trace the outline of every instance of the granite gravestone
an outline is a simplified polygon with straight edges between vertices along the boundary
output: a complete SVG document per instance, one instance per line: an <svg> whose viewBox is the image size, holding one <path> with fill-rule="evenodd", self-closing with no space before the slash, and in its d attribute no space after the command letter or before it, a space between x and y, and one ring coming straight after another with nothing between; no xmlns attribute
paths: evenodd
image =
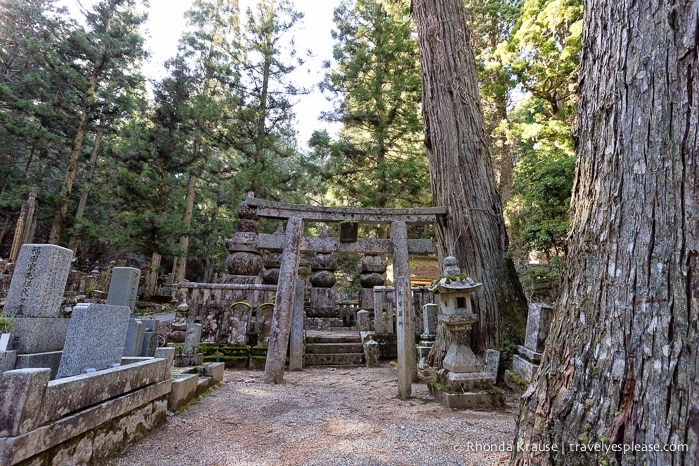
<svg viewBox="0 0 699 466"><path fill-rule="evenodd" d="M120 365L131 311L127 306L119 306L103 304L79 304L74 307L68 330L65 345L58 370L57 378L69 377L96 370L101 370Z"/></svg>
<svg viewBox="0 0 699 466"><path fill-rule="evenodd" d="M128 322L128 326L124 345L123 356L128 357L140 356L140 353L143 341L144 327L143 322L139 319L130 318Z"/></svg>
<svg viewBox="0 0 699 466"><path fill-rule="evenodd" d="M7 295L3 314L21 317L58 317L72 260L72 250L53 245L39 244L25 244L21 248Z"/></svg>
<svg viewBox="0 0 699 466"><path fill-rule="evenodd" d="M540 303L530 303L529 308L524 345L518 346L518 354L513 355L513 371L526 381L531 382L539 367L541 361L546 340L553 315L553 310L550 306Z"/></svg>
<svg viewBox="0 0 699 466"><path fill-rule="evenodd" d="M4 315L14 315L15 321L12 330L11 350L16 352L14 369L37 368L51 368L51 375L56 375L70 320L61 314L61 306L72 260L72 251L55 245L33 244L24 244L20 251L8 293L4 310Z"/></svg>
<svg viewBox="0 0 699 466"><path fill-rule="evenodd" d="M112 273L107 300L107 304L113 305L126 306L133 312L134 310L138 292L139 281L141 273L139 269L128 267L116 267L112 269Z"/></svg>

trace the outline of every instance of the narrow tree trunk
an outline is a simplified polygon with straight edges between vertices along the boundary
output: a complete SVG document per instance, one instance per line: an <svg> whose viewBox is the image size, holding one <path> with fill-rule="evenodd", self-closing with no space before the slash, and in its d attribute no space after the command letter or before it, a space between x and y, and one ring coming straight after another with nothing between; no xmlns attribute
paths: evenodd
<svg viewBox="0 0 699 466"><path fill-rule="evenodd" d="M180 237L179 244L180 254L176 260L173 268L174 280L176 284L185 279L190 230L192 221L194 204L196 192L197 175L192 171L189 175L188 187L186 197L186 205L183 220L183 226L186 232Z"/></svg>
<svg viewBox="0 0 699 466"><path fill-rule="evenodd" d="M516 464L626 464L679 465L699 463L699 336L696 331L699 314L699 63L697 59L699 12L694 1L657 0L652 7L645 2L585 1L576 175L574 186L566 274L539 374L524 397L516 436L525 451L515 453ZM581 442L622 450L617 452L560 453L560 448ZM559 452L532 453L533 446L558 445ZM654 448L650 451L622 451L633 445ZM686 451L653 451L667 449L686 443Z"/></svg>
<svg viewBox="0 0 699 466"><path fill-rule="evenodd" d="M76 229L79 222L83 219L90 190L92 181L98 160L99 148L103 135L103 128L100 127L96 133L89 163L89 171L86 178L86 182L85 186L81 192L80 198L75 216ZM74 255L76 255L78 246L79 232L75 230L69 242L69 248L73 250Z"/></svg>
<svg viewBox="0 0 699 466"><path fill-rule="evenodd" d="M86 132L92 110L90 103L94 97L97 87L101 65L94 68L90 79L90 83L85 96L85 104L81 110L80 120L73 141L72 147L59 197L60 203L58 208L55 213L48 242L51 244L58 244L63 230L70 196L78 168L78 160L81 153Z"/></svg>
<svg viewBox="0 0 699 466"><path fill-rule="evenodd" d="M434 205L447 205L450 214L437 227L440 256L450 254L456 257L462 270L484 285L483 290L474 296L474 307L480 317L478 326L472 333L472 344L476 351L500 347L505 340L517 342L523 339L527 307L524 295L512 262L505 258L508 242L502 212L502 204L496 189L480 102L475 63L466 22L464 4L458 0L412 0L412 9L417 27L423 89L423 114L425 129L425 143L428 154Z"/></svg>

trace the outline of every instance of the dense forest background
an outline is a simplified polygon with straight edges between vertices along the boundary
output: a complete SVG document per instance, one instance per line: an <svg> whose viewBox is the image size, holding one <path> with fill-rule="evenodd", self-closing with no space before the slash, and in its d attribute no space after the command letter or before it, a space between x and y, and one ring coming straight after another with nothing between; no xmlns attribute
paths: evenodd
<svg viewBox="0 0 699 466"><path fill-rule="evenodd" d="M252 10L240 11L236 0L196 0L187 15L189 26L180 39L178 53L166 63L166 78L149 84L140 71L147 57L142 29L148 4L134 0L103 0L76 19L51 0L0 0L0 257L8 258L21 208L34 185L38 188L33 242L60 244L74 249L80 268L127 257L145 263L152 253L162 254L164 271L186 260L188 279L207 281L224 266L223 238L233 234L237 203L251 190L257 197L300 203L373 207L406 207L432 204L423 135L418 48L407 0L343 0L335 12L333 59L325 63L325 78L299 89L288 77L303 61L305 51L294 51L293 36L303 19L289 0L260 0ZM478 65L481 99L499 191L505 205L513 258L525 263L533 250L555 264L564 255L570 197L575 162L572 132L576 101L582 12L581 0L465 0ZM333 109L322 117L339 125L337 135L320 129L307 141L298 141L293 107L314 86L333 100Z"/></svg>

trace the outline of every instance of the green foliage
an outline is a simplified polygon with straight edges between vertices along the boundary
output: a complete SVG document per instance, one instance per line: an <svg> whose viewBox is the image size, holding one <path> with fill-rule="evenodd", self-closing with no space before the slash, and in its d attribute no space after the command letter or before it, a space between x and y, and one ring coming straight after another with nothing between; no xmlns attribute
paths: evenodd
<svg viewBox="0 0 699 466"><path fill-rule="evenodd" d="M325 120L342 123L338 141L331 141L326 132L318 132L313 135L309 144L325 178L331 180L331 196L338 200L357 205L375 207L421 205L429 203L427 162L422 145L422 124L419 116L421 99L417 45L412 30L407 3L397 0L382 2L371 0L360 0L356 2L344 0L336 10L334 17L336 29L332 32L336 43L333 49L335 63L327 63L328 72L320 88L333 93L336 98L334 110L324 115Z"/></svg>
<svg viewBox="0 0 699 466"><path fill-rule="evenodd" d="M569 208L575 163L573 145L567 124L558 120L541 118L537 111L536 100L532 99L524 103L515 114L515 119L523 119L523 123L515 123L512 128L520 142L518 148L521 154L515 169L514 196L506 208L512 239L512 249L523 253L534 250L543 252L549 257L565 253L565 237L567 233Z"/></svg>

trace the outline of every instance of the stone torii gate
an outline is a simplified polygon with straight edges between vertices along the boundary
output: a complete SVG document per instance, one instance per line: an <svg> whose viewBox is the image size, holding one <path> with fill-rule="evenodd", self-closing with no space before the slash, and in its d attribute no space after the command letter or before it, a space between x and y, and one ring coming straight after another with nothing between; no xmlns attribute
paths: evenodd
<svg viewBox="0 0 699 466"><path fill-rule="evenodd" d="M409 255L423 255L433 253L434 249L431 239L408 240L407 235L407 224L434 224L437 218L447 213L446 207L403 209L386 209L297 205L258 199L249 193L245 201L248 206L255 208L258 217L283 220L287 221L284 235L258 234L258 248L283 252L279 274L277 293L264 376L264 383L280 383L283 378L287 348L289 340L298 276L298 269L301 252L329 253L338 252L349 252L367 254L392 254L394 271L396 326L398 354L398 378L399 398L404 399L410 398L412 381L416 376L414 346L414 311L412 306L409 261ZM390 239L360 238L353 242L343 242L337 237L302 237L304 222L320 222L327 223L354 222L368 224L390 224ZM292 341L292 347L299 344Z"/></svg>

